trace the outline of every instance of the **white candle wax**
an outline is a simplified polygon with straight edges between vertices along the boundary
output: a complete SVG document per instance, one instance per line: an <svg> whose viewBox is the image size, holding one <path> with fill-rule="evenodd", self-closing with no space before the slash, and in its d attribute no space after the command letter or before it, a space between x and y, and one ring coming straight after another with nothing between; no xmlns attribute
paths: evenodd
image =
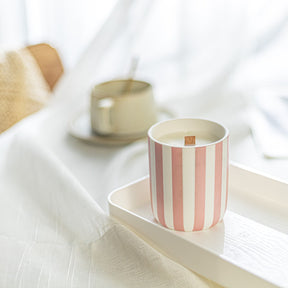
<svg viewBox="0 0 288 288"><path fill-rule="evenodd" d="M198 135L192 132L186 132L188 133L181 132L177 132L179 133L173 133L164 135L158 138L159 142L167 144L172 146L176 146L181 147L185 146L185 136L197 136L195 137L196 141L196 144L192 146L197 146L206 145L215 142L219 140L219 138L213 135L206 135L204 134Z"/></svg>

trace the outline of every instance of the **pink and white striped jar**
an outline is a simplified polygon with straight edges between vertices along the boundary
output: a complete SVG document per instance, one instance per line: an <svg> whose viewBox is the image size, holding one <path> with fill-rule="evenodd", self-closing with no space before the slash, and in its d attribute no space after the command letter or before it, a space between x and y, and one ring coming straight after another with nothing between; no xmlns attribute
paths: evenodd
<svg viewBox="0 0 288 288"><path fill-rule="evenodd" d="M150 193L151 203L153 214L157 221L167 228L182 231L197 231L209 228L221 221L227 208L228 184L229 154L229 133L227 129L219 124L208 120L187 118L185 119L174 119L158 123L151 127L148 132L149 153ZM184 137L189 135L196 136L196 144L193 146L184 146Z"/></svg>

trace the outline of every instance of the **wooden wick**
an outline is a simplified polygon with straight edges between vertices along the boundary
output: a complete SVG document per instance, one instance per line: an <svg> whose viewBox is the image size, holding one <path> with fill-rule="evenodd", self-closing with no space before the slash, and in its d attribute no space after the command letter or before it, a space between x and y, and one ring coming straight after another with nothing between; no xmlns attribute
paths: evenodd
<svg viewBox="0 0 288 288"><path fill-rule="evenodd" d="M195 145L196 141L196 137L194 136L185 136L185 146Z"/></svg>

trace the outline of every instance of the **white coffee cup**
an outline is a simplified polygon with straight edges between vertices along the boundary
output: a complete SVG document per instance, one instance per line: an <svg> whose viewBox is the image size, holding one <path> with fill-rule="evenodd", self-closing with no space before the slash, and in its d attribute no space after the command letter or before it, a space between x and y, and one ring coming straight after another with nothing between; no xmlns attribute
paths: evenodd
<svg viewBox="0 0 288 288"><path fill-rule="evenodd" d="M148 83L143 81L128 79L115 80L102 83L95 86L91 93L90 113L92 130L98 134L108 136L131 136L145 135L147 131L157 120L157 113L153 95L152 86Z"/></svg>

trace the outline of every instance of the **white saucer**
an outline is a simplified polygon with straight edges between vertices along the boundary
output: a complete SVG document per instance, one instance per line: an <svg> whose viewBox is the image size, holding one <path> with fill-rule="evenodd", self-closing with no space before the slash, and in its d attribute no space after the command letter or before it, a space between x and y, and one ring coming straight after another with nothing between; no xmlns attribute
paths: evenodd
<svg viewBox="0 0 288 288"><path fill-rule="evenodd" d="M137 140L144 139L146 138L146 131L144 134L130 135L126 137L122 136L121 137L105 136L98 135L92 131L90 121L90 116L88 111L79 114L75 119L70 122L68 131L70 135L78 139L86 142L97 145L114 146L126 145L133 142ZM158 121L160 121L174 117L173 113L163 108L159 109Z"/></svg>

